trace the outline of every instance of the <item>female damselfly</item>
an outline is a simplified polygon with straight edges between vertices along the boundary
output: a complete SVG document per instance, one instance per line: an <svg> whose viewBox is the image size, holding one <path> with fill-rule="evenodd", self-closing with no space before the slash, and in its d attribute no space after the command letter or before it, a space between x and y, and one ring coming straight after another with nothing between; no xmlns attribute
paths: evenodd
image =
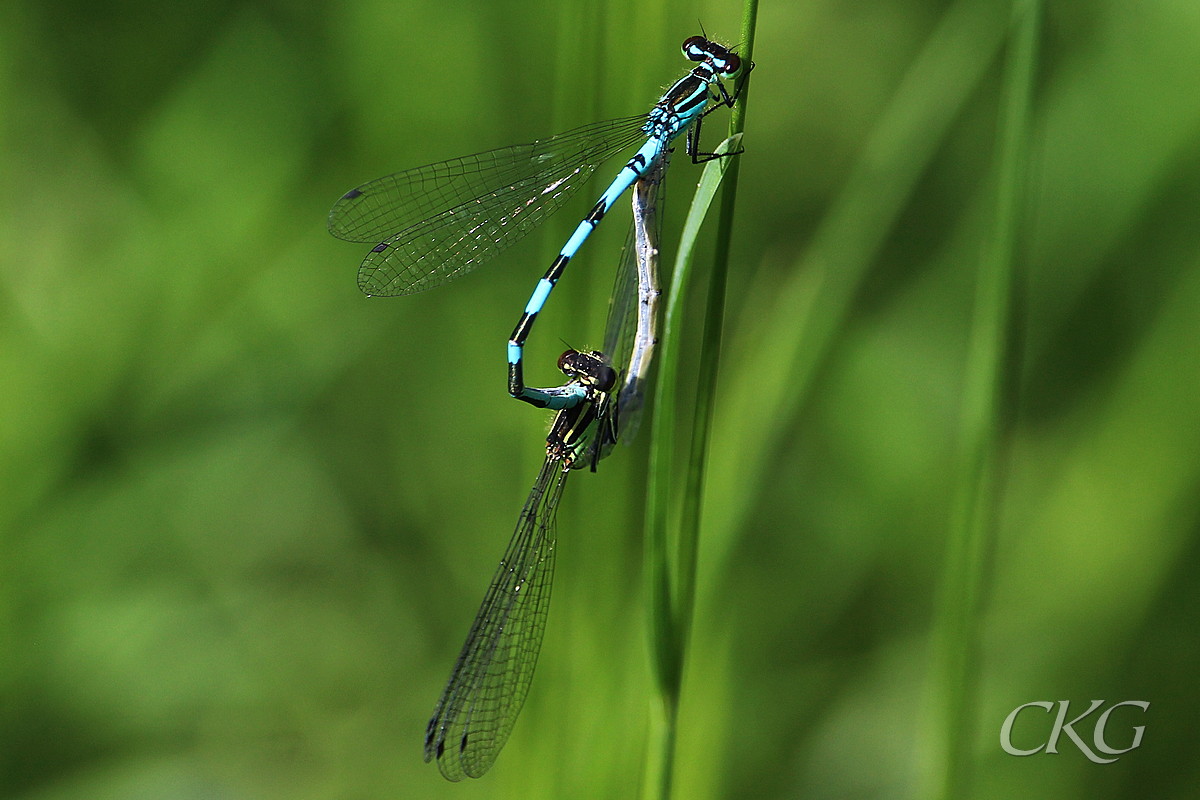
<svg viewBox="0 0 1200 800"><path fill-rule="evenodd" d="M656 336L658 233L657 201L666 164L664 158L635 184L632 201L634 221L617 272L604 340L606 352L567 351L560 357L559 367L569 379L563 388L580 389L585 400L558 412L547 438L546 457L518 519L518 523L426 730L425 761L436 759L443 776L451 780L481 776L494 761L512 729L527 694L541 646L553 576L556 540L556 510L571 469L596 466L612 449L640 406Z"/></svg>
<svg viewBox="0 0 1200 800"><path fill-rule="evenodd" d="M555 560L557 507L571 469L596 465L600 452L598 441L604 438L615 440L608 411L614 406L610 395L618 376L601 353L569 350L559 358L559 368L570 378L565 385L580 390L582 401L557 413L547 438L545 460L522 509L513 535L494 576L426 730L425 761L436 760L442 774L451 781L480 776L488 770L507 739L527 695L539 653L546 621Z"/></svg>

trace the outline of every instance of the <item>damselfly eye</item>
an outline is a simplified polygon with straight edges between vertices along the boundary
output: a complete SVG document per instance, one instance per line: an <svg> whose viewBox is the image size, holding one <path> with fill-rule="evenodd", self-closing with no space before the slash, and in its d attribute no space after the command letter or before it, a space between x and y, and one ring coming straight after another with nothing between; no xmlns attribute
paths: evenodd
<svg viewBox="0 0 1200 800"><path fill-rule="evenodd" d="M577 361L583 356L580 352L573 349L569 349L560 355L557 364L559 370L570 376L576 376L581 372Z"/></svg>
<svg viewBox="0 0 1200 800"><path fill-rule="evenodd" d="M725 58L722 70L723 75L730 77L737 75L742 70L742 63L740 57L730 52Z"/></svg>
<svg viewBox="0 0 1200 800"><path fill-rule="evenodd" d="M709 41L702 36L692 36L685 40L682 45L682 52L689 60L698 61L704 61L708 56L708 49Z"/></svg>
<svg viewBox="0 0 1200 800"><path fill-rule="evenodd" d="M607 392L613 389L617 381L617 372L612 368L603 364L596 366L592 374L596 384L596 388L603 392Z"/></svg>

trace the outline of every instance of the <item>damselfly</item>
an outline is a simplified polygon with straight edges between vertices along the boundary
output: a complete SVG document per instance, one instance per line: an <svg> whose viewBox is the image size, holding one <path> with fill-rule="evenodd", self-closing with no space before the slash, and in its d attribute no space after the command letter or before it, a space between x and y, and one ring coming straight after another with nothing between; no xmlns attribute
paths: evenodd
<svg viewBox="0 0 1200 800"><path fill-rule="evenodd" d="M519 240L565 202L605 160L640 140L645 140L576 228L534 290L508 342L508 391L512 396L541 408L565 409L586 399L587 390L570 382L559 387L539 389L524 385L523 349L538 315L571 259L623 191L661 159L674 140L686 132L686 150L696 163L718 157L699 150L701 119L717 107L733 105L738 92L727 92L723 80L737 78L743 69L740 57L729 49L698 35L683 42L682 53L697 65L664 93L648 114L593 124L545 139L415 168L372 181L349 191L333 206L327 223L331 234L347 241L378 242L363 260L358 273L359 288L368 295L405 295L429 289L467 273Z"/></svg>
<svg viewBox="0 0 1200 800"><path fill-rule="evenodd" d="M636 415L656 337L658 234L657 198L665 162L660 162L635 184L632 201L634 221L618 270L605 336L606 353L566 351L558 364L568 378L566 387L582 389L585 401L558 412L547 439L546 458L523 508L514 533L427 728L424 758L437 760L442 774L450 780L480 776L490 767L510 733L527 694L542 642L554 569L556 509L571 468L596 467Z"/></svg>
<svg viewBox="0 0 1200 800"><path fill-rule="evenodd" d="M481 776L491 766L510 733L527 694L538 657L546 621L555 560L556 510L571 469L594 465L600 451L594 443L599 436L615 440L615 431L610 430L611 392L618 378L601 353L569 350L559 358L559 368L568 376L567 387L579 389L583 401L558 413L547 438L546 457L518 519L518 524L487 592L427 728L425 743L425 761L436 759L441 773L449 780Z"/></svg>

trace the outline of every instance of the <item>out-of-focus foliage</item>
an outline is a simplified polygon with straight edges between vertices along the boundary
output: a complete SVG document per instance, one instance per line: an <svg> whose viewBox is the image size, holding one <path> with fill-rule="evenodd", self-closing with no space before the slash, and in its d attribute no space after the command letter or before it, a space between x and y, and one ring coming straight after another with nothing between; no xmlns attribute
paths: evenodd
<svg viewBox="0 0 1200 800"><path fill-rule="evenodd" d="M631 797L638 789L648 699L640 545L644 441L572 481L561 512L557 588L539 674L514 736L485 780L452 788L419 759L424 725L540 460L546 420L504 396L503 342L535 281L588 197L490 268L440 291L403 299L365 299L354 287L363 249L332 240L322 225L329 205L350 186L391 171L641 110L686 67L676 48L702 22L717 39L734 35L736 5L557 2L74 3L8 2L0 11L0 796L17 800L222 798ZM701 594L681 721L680 798L919 797L927 751L930 631L956 473L954 442L974 281L992 202L997 96L1008 14L1002 1L762 4L741 179L734 271L701 557ZM1045 6L1034 105L1028 202L1019 231L1014 415L981 649L978 798L1192 798L1195 784L1200 438L1200 5L1099 0ZM1149 700L1144 718L1114 716L1109 742L1127 747L1130 724L1146 724L1143 745L1109 766L1093 765L1063 736L1058 754L1013 758L998 746L1003 718L1022 702ZM530 343L531 379L550 384L558 351L598 341L624 221L615 213L573 266ZM686 200L697 172L676 157L671 201ZM1040 741L1031 716L1019 746Z"/></svg>

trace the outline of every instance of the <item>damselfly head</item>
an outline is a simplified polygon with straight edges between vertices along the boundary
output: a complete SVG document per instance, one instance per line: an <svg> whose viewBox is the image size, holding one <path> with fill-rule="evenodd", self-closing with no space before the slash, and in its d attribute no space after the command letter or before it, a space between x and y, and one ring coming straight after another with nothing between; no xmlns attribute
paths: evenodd
<svg viewBox="0 0 1200 800"><path fill-rule="evenodd" d="M558 368L569 377L591 386L604 393L612 389L617 379L616 371L608 364L604 355L597 351L585 351L567 350L559 357Z"/></svg>
<svg viewBox="0 0 1200 800"><path fill-rule="evenodd" d="M742 67L740 57L724 46L709 40L704 36L693 36L683 41L682 52L689 60L708 63L722 78L729 78L736 77L740 72Z"/></svg>

